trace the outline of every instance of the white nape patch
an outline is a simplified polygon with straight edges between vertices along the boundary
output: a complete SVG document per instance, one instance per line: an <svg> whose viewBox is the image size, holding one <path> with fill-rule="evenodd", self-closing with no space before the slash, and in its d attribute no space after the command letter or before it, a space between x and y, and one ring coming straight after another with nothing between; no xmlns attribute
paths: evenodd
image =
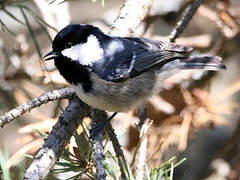
<svg viewBox="0 0 240 180"><path fill-rule="evenodd" d="M125 49L124 48L124 47L121 41L117 40L115 40L111 42L107 48L106 55L106 56L110 56L111 57L114 53L119 52Z"/></svg>
<svg viewBox="0 0 240 180"><path fill-rule="evenodd" d="M73 46L67 49L63 49L65 50L61 51L62 55L71 59L78 62L83 65L90 65L95 62L98 61L103 58L104 51L100 46L98 39L93 35L89 35L89 36L86 43L81 43Z"/></svg>

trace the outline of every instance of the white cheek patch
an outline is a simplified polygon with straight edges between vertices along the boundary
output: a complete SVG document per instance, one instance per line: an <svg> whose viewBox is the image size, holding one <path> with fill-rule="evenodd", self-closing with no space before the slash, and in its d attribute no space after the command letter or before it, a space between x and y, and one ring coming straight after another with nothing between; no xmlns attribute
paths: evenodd
<svg viewBox="0 0 240 180"><path fill-rule="evenodd" d="M62 55L71 59L78 62L83 65L90 65L95 62L98 61L103 58L104 51L100 46L98 39L93 35L90 35L88 38L86 43L82 43L72 46L71 48L65 49L62 52L61 50Z"/></svg>

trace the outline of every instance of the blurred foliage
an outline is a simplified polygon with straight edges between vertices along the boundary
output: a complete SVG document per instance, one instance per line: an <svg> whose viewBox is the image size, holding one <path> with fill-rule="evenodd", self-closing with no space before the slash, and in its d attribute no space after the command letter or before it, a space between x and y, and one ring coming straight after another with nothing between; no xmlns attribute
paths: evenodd
<svg viewBox="0 0 240 180"><path fill-rule="evenodd" d="M10 173L9 169L6 167L6 163L8 159L8 154L6 150L3 152L4 151L0 151L0 168L1 166L0 174L1 172L0 176L2 173L2 178L5 180L11 180Z"/></svg>

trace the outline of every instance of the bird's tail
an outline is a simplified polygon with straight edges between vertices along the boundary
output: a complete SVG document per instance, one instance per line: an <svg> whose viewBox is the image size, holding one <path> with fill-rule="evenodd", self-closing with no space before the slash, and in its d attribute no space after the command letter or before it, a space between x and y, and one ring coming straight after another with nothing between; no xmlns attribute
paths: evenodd
<svg viewBox="0 0 240 180"><path fill-rule="evenodd" d="M217 56L191 56L189 57L181 57L174 59L173 59L167 63L165 65L172 68L173 69L185 70L189 69L204 70L210 70L217 71L226 69L226 67L225 65L221 63L221 58Z"/></svg>

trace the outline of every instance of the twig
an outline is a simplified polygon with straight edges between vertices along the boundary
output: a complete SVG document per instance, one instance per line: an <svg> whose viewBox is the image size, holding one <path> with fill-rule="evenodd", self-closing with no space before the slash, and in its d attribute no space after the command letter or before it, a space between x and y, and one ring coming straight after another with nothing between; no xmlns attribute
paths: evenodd
<svg viewBox="0 0 240 180"><path fill-rule="evenodd" d="M194 2L186 8L182 16L180 21L178 22L176 27L173 29L168 38L169 38L170 42L175 42L175 40L179 37L186 27L198 8L203 2L205 0L194 0ZM174 86L172 85L180 84L186 81L193 79L193 78L196 73L195 71L185 71L183 72L179 72L178 74L174 75L170 78L163 83L165 83L164 86L168 88ZM204 74L202 71L201 78Z"/></svg>
<svg viewBox="0 0 240 180"><path fill-rule="evenodd" d="M124 172L125 172L124 169L126 170L128 169L127 166L126 160L124 156L123 152L121 148L121 146L117 138L113 128L111 124L109 123L107 123L106 126L106 130L109 137L113 145L114 150L118 159L118 163L120 168L121 174L122 179L126 179L126 176Z"/></svg>
<svg viewBox="0 0 240 180"><path fill-rule="evenodd" d="M140 132L140 140L139 145L136 150L136 152L138 151L136 158L137 160L135 163L133 159L133 162L136 167L136 173L135 171L136 177L136 179L141 180L143 180L145 175L145 169L147 150L147 144L148 140L147 133L151 123L148 118L147 109L147 107L145 103L138 108L138 116L140 120L139 124L137 124L141 127Z"/></svg>
<svg viewBox="0 0 240 180"><path fill-rule="evenodd" d="M91 116L93 123L92 121L92 126L90 132L90 137L92 140L93 149L94 153L94 160L96 168L96 175L98 180L105 180L106 178L106 171L103 163L104 157L103 151L104 151L102 143L102 134L105 126L105 122L107 119L107 115L105 111L101 111L96 109L93 109L91 112Z"/></svg>
<svg viewBox="0 0 240 180"><path fill-rule="evenodd" d="M148 138L147 134L148 130L150 127L152 123L148 120L150 119L146 119L144 123L141 128L140 133L140 135L141 143L139 147L137 159L136 164L136 179L141 180L143 180L145 177L145 167L146 163L147 149Z"/></svg>
<svg viewBox="0 0 240 180"><path fill-rule="evenodd" d="M178 149L181 153L184 149L186 149L188 141L188 137L190 128L191 126L192 116L191 112L186 110L186 113L185 111L184 116L180 129L179 138Z"/></svg>
<svg viewBox="0 0 240 180"><path fill-rule="evenodd" d="M153 159L156 154L158 153L162 146L164 142L165 141L161 141L159 145L157 147L153 152L149 158L148 158L146 162L148 163L149 161Z"/></svg>
<svg viewBox="0 0 240 180"><path fill-rule="evenodd" d="M169 37L170 41L171 42L175 42L175 41L180 35L188 24L189 22L192 18L198 8L203 2L205 0L194 0L194 2L185 9L187 10L185 10L181 19L177 24L176 28L173 29Z"/></svg>
<svg viewBox="0 0 240 180"><path fill-rule="evenodd" d="M64 88L62 89L54 90L46 93L32 100L17 107L8 112L4 115L0 117L0 126L2 127L6 124L10 122L14 119L19 117L23 114L35 108L40 106L40 105L48 103L48 102L60 99L73 97L73 96L75 93L72 88Z"/></svg>
<svg viewBox="0 0 240 180"><path fill-rule="evenodd" d="M90 108L76 97L74 97L70 102L68 106L65 110L60 116L58 121L51 132L48 137L45 141L44 146L43 146L35 157L31 165L27 170L24 177L24 180L41 179L45 179L54 164L59 157L61 153L64 149L67 143L69 142L70 138L77 128L79 124L83 119L84 117L88 116Z"/></svg>
<svg viewBox="0 0 240 180"><path fill-rule="evenodd" d="M121 8L117 18L115 19L114 23L111 28L109 32L110 32L110 34L118 35L122 36L126 36L134 33L134 32L142 20L143 20L152 4L152 0L127 0Z"/></svg>

